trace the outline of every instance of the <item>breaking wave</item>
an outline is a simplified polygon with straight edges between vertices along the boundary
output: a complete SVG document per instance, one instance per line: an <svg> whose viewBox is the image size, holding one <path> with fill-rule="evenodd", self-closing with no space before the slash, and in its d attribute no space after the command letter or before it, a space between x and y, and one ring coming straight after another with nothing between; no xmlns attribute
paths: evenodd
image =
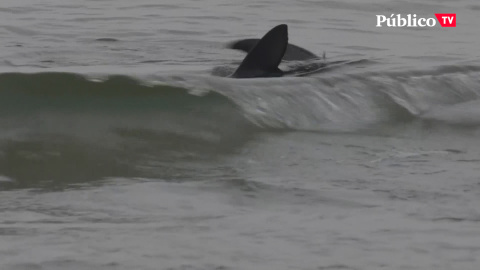
<svg viewBox="0 0 480 270"><path fill-rule="evenodd" d="M296 77L249 79L234 79L200 75L180 76L151 74L143 76L111 75L92 75L56 72L46 73L0 73L0 184L19 186L51 181L66 182L80 182L114 176L157 177L167 178L172 175L181 175L176 166L180 163L216 158L235 151L259 132L293 131L354 132L383 124L394 125L399 121L429 121L476 127L480 124L479 96L480 92L480 66L446 66L428 71L354 73L350 74L325 74L315 77Z"/></svg>

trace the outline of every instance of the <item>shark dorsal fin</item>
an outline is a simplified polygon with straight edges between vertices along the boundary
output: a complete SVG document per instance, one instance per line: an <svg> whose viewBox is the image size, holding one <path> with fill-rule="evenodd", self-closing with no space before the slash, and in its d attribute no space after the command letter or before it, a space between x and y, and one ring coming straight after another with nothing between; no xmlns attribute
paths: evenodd
<svg viewBox="0 0 480 270"><path fill-rule="evenodd" d="M249 52L235 72L230 76L236 78L272 77L278 76L282 76L283 72L278 67L285 53L288 42L288 30L287 25L281 24L272 29L260 39L253 49Z"/></svg>
<svg viewBox="0 0 480 270"><path fill-rule="evenodd" d="M320 57L309 51L303 48L293 44L289 43L287 46L285 53L282 60L287 61L299 61L315 59L319 59ZM260 39L245 39L241 40L237 40L228 44L227 43L227 48L238 50L242 51L247 53L250 52Z"/></svg>

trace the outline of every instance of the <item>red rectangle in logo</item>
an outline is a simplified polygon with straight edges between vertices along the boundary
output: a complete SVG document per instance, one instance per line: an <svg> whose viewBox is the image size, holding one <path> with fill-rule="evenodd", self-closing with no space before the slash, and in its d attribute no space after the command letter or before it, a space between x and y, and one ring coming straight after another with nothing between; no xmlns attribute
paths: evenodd
<svg viewBox="0 0 480 270"><path fill-rule="evenodd" d="M442 27L456 27L456 14L454 13L446 13L444 14L435 14L436 17Z"/></svg>

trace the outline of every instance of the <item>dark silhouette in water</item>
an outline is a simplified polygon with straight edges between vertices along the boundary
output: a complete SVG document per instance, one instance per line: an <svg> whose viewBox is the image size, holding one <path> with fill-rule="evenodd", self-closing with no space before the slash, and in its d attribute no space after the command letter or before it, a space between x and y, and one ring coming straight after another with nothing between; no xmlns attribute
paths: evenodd
<svg viewBox="0 0 480 270"><path fill-rule="evenodd" d="M365 59L350 61L343 60L326 62L325 53L320 57L298 46L288 43L288 27L284 23L273 28L260 39L247 39L239 40L231 43L226 47L247 52L248 53L239 66L235 70L224 66L214 68L213 74L217 76L236 78L253 78L272 77L293 76L297 77L306 76L346 65L357 64L365 62ZM282 60L286 60L281 70L279 66Z"/></svg>
<svg viewBox="0 0 480 270"><path fill-rule="evenodd" d="M273 28L260 39L246 39L237 41L230 44L229 47L233 49L237 49L248 52L247 56L245 57L240 65L229 77L236 78L250 78L269 77L294 76L303 76L317 72L327 67L326 63L321 59L312 53L300 47L288 43L288 27L284 23ZM278 68L282 60L301 61L300 63L294 63L293 68L290 65L290 69L285 71Z"/></svg>

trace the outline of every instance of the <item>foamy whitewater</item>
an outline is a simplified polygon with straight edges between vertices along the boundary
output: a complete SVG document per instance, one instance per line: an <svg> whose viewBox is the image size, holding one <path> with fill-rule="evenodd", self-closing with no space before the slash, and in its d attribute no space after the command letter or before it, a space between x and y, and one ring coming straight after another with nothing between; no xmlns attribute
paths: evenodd
<svg viewBox="0 0 480 270"><path fill-rule="evenodd" d="M0 219L0 270L116 269L135 270L285 269L346 270L397 269L480 270L480 66L478 30L480 7L476 0L456 1L310 1L304 0L254 1L52 0L2 0L0 4ZM259 38L281 22L289 25L289 41L322 57L326 63L344 63L306 77L240 79L216 76L215 71L234 70L246 54L225 48L230 41L247 38ZM376 27L376 15L407 14L433 18L435 13L457 13L457 28L402 28ZM293 63L282 63L282 69Z"/></svg>

